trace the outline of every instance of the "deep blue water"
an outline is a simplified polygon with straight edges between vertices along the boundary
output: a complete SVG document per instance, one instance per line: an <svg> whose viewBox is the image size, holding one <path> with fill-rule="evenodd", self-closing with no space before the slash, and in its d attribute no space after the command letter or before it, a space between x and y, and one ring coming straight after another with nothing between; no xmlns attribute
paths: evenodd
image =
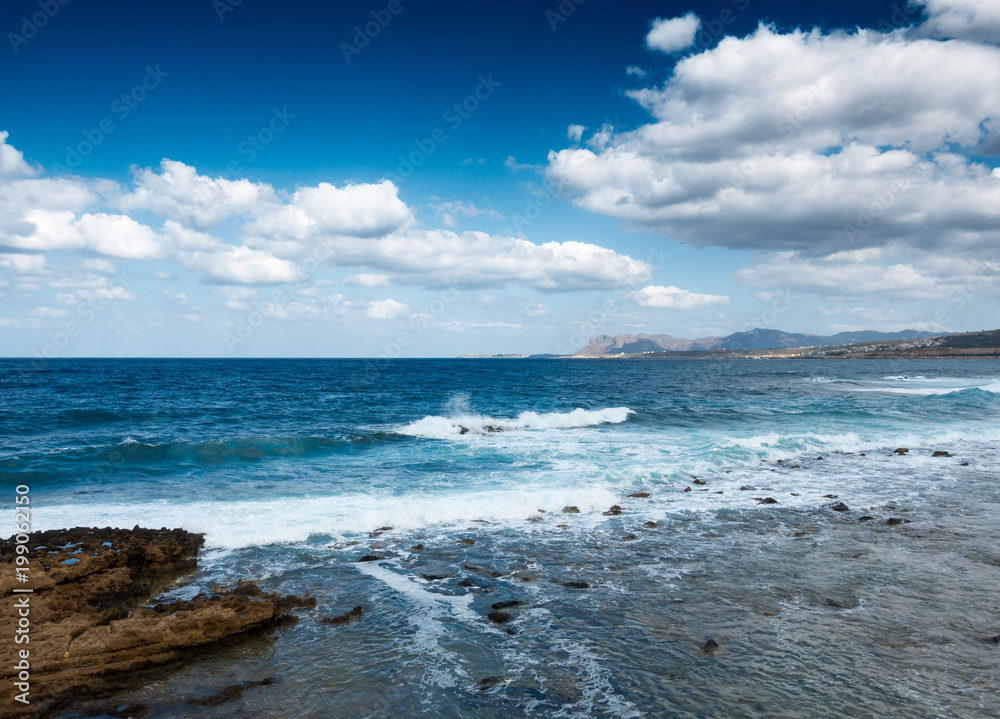
<svg viewBox="0 0 1000 719"><path fill-rule="evenodd" d="M65 526L177 526L207 534L201 571L175 590L181 596L236 578L262 579L282 591L312 591L321 598L317 617L353 602L367 606L366 621L333 635L327 625L302 621L269 645L239 650L241 676L252 676L256 666L286 666L289 677L261 699L269 716L588 716L824 716L882 716L901 706L912 716L973 716L997 697L997 677L977 633L998 634L997 462L1000 431L1000 363L994 360L669 360L82 360L0 360L0 482L31 487L35 529ZM487 599L515 594L527 601L508 633L484 618ZM202 680L183 671L155 690L168 696ZM494 568L480 586L457 586L469 566ZM969 607L954 626L937 615L946 601ZM904 509L915 520L890 534L883 520ZM725 639L723 652L709 655L697 649L708 634ZM567 594L563 580L584 575L592 588ZM831 493L852 507L847 513L830 512ZM384 552L383 562L356 564L357 555ZM456 581L425 581L428 566ZM472 548L455 548L457 537L475 538ZM602 514L614 503L624 507L620 517ZM394 530L375 538L368 533L385 525ZM938 448L956 456L931 458Z"/></svg>

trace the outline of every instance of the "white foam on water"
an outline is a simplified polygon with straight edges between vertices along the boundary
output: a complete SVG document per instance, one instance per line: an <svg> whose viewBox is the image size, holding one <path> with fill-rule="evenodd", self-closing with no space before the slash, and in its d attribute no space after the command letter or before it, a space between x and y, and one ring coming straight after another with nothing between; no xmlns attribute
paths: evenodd
<svg viewBox="0 0 1000 719"><path fill-rule="evenodd" d="M75 526L150 527L181 527L189 531L206 533L206 547L224 549L304 541L312 534L344 535L371 531L379 526L391 526L397 529L419 529L437 525L482 526L471 521L481 518L493 522L523 522L540 508L554 514L567 505L576 505L583 513L604 510L619 499L618 493L601 483L593 482L573 487L526 486L519 488L481 489L432 494L414 492L398 495L349 494L323 497L281 497L267 500L215 501L192 503L172 503L165 501L140 503L42 505L35 511L33 524L36 529L66 528Z"/></svg>
<svg viewBox="0 0 1000 719"><path fill-rule="evenodd" d="M619 424L625 422L634 411L626 407L616 407L596 410L575 409L569 412L536 413L532 411L522 412L515 418L507 418L468 414L449 416L428 416L397 429L398 434L424 438L449 439L471 433L477 435L511 431L579 428L607 424Z"/></svg>
<svg viewBox="0 0 1000 719"><path fill-rule="evenodd" d="M407 619L416 631L412 639L419 654L432 656L436 661L426 663L426 674L431 683L443 688L458 686L460 679L468 679L468 674L462 666L461 657L441 645L441 640L450 634L443 621L451 616L465 623L475 622L478 618L470 607L473 598L473 594L455 595L446 595L426 590L427 583L410 575L399 574L377 562L366 562L354 564L358 571L382 582L396 592L402 595L410 602L419 606L419 611L407 612Z"/></svg>

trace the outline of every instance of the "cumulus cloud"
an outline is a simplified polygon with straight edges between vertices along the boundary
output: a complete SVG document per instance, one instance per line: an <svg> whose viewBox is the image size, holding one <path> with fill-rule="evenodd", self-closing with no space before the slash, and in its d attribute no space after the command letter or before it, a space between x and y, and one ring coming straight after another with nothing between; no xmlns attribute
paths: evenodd
<svg viewBox="0 0 1000 719"><path fill-rule="evenodd" d="M159 173L149 168L133 168L135 188L113 199L112 205L123 210L147 210L197 228L208 228L233 215L249 215L278 204L277 195L270 186L245 180L230 180L223 178L212 178L198 174L195 168L180 162L162 159Z"/></svg>
<svg viewBox="0 0 1000 719"><path fill-rule="evenodd" d="M392 299L385 299L387 300L371 301L365 311L366 316L371 319L378 320L389 320L409 314L409 308L404 304Z"/></svg>
<svg viewBox="0 0 1000 719"><path fill-rule="evenodd" d="M923 7L928 19L918 28L918 32L939 38L954 38L995 43L1000 43L1000 4L993 0L912 0L911 4Z"/></svg>
<svg viewBox="0 0 1000 719"><path fill-rule="evenodd" d="M0 267L11 273L20 275L29 274L36 274L42 271L46 264L46 259L43 255L31 254L17 254L0 254Z"/></svg>
<svg viewBox="0 0 1000 719"><path fill-rule="evenodd" d="M685 49L693 44L696 35L701 26L701 20L695 13L689 12L683 16L670 19L656 19L646 37L646 44L649 49L670 53Z"/></svg>
<svg viewBox="0 0 1000 719"><path fill-rule="evenodd" d="M581 141L583 133L586 129L585 126L577 124L572 124L568 126L567 133L567 138L573 142L579 143Z"/></svg>
<svg viewBox="0 0 1000 719"><path fill-rule="evenodd" d="M658 286L652 285L626 294L626 298L643 307L671 309L700 309L708 307L731 305L731 299L727 296L696 293L673 286Z"/></svg>
<svg viewBox="0 0 1000 719"><path fill-rule="evenodd" d="M345 284L355 285L370 288L374 288L387 286L391 284L389 277L383 274L360 273L349 276L344 280Z"/></svg>
<svg viewBox="0 0 1000 719"><path fill-rule="evenodd" d="M629 94L653 115L653 122L629 132L610 132L589 147L550 152L546 177L579 206L620 219L627 224L702 246L788 250L814 255L897 242L920 248L979 253L1000 243L1000 183L973 155L1000 154L1000 47L916 37L903 30L891 32L781 32L763 25L746 38L725 37L716 47L681 60L664 87L640 89Z"/></svg>
<svg viewBox="0 0 1000 719"><path fill-rule="evenodd" d="M57 250L86 252L112 258L178 261L211 283L268 284L299 282L321 264L377 271L354 275L360 284L390 272L404 282L428 285L502 286L515 282L546 291L610 288L646 281L650 271L646 264L597 245L575 242L536 244L516 238L420 227L392 181L337 186L327 183L297 189L292 195L279 193L270 185L203 176L186 164L164 159L156 169L134 169L131 187L93 177L34 178L25 164L13 177L0 176L0 248L13 254L40 253ZM497 211L457 201L440 203L443 225L457 217L504 219ZM226 243L213 234L213 227L226 220L235 240ZM10 157L20 158L4 139L6 163L17 170ZM161 219L149 224L147 213ZM157 277L171 276L162 269Z"/></svg>
<svg viewBox="0 0 1000 719"><path fill-rule="evenodd" d="M23 153L7 143L7 139L10 134L6 131L0 131L0 177L27 177L34 176L38 171L24 160Z"/></svg>

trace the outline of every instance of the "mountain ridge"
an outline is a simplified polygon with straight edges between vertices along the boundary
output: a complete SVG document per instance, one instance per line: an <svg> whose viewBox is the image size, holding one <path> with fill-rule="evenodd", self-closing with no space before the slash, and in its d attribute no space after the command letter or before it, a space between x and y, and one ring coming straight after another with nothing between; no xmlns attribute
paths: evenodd
<svg viewBox="0 0 1000 719"><path fill-rule="evenodd" d="M799 347L844 345L861 342L873 342L899 340L914 340L941 335L943 333L909 330L888 333L871 330L844 332L826 336L806 333L791 333L770 329L757 328L748 331L733 333L724 337L711 336L693 339L681 338L663 334L642 333L638 334L600 335L590 338L587 344L572 356L595 356L621 354L639 354L649 352L786 349Z"/></svg>

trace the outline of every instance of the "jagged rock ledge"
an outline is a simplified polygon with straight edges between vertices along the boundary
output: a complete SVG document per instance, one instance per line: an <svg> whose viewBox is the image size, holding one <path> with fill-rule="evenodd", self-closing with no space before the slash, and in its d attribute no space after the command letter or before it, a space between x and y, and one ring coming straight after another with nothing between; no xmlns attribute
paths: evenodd
<svg viewBox="0 0 1000 719"><path fill-rule="evenodd" d="M42 717L92 698L135 687L150 676L150 671L183 662L222 642L258 633L285 619L292 608L314 606L316 598L268 594L252 583L241 583L230 589L154 606L142 606L178 577L194 570L205 536L178 529L77 528L30 533L28 583L19 583L15 568L15 538L0 541L0 589L5 597L0 610L0 624L11 629L7 641L0 643L0 684L7 688L0 700L0 716ZM20 649L30 650L30 705L17 702L13 688ZM14 643L13 630L19 619L15 603L28 596L29 643ZM31 595L13 592L25 588L33 589Z"/></svg>

